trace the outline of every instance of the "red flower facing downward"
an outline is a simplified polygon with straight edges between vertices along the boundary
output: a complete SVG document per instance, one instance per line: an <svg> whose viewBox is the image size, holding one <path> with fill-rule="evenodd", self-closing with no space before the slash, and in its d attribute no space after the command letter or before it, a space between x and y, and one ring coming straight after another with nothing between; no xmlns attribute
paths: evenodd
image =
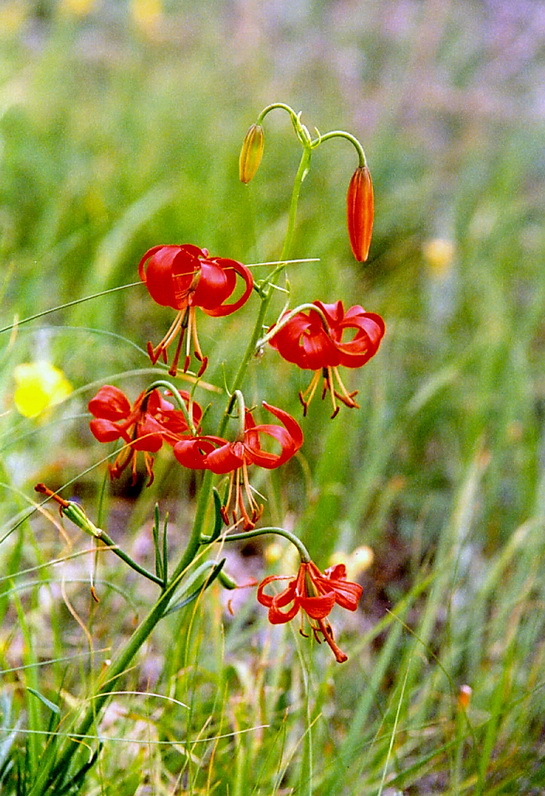
<svg viewBox="0 0 545 796"><path fill-rule="evenodd" d="M231 516L235 524L242 520L244 531L254 528L263 511L263 506L257 503L250 485L248 475L248 466L254 464L267 469L277 468L289 460L303 445L303 433L297 421L286 412L263 401L263 407L282 422L283 426L272 424L256 425L251 411L245 411L244 429L240 438L232 442L213 436L195 436L180 440L174 447L174 455L183 466L193 469L207 469L216 474L230 474L228 497L222 509L224 523L229 524ZM270 452L264 448L260 439L261 434L274 440L280 445L280 453Z"/></svg>
<svg viewBox="0 0 545 796"><path fill-rule="evenodd" d="M336 399L351 408L359 406L354 400L357 390L349 394L338 373L338 367L359 368L376 354L385 330L385 325L381 315L365 312L361 306L355 305L345 312L342 301L331 304L314 301L314 305L319 309L297 312L272 338L269 343L277 349L283 358L303 368L316 371L308 388L299 395L305 414L317 388L321 374L323 378L322 399L328 390L332 396L333 418L339 410Z"/></svg>
<svg viewBox="0 0 545 796"><path fill-rule="evenodd" d="M346 568L344 564L338 564L325 570L323 574L313 562L301 562L298 573L295 577L285 576L270 576L265 578L258 587L257 598L260 603L269 609L268 618L273 625L287 622L294 618L300 610L307 614L314 636L318 641L325 640L332 650L338 663L347 661L347 656L336 644L331 626L325 620L335 604L352 611L356 611L363 589L359 584L346 580ZM269 583L279 580L289 580L287 587L281 592L273 596L265 593L265 588Z"/></svg>
<svg viewBox="0 0 545 796"><path fill-rule="evenodd" d="M137 453L143 452L149 487L153 480L153 458L150 454L158 452L165 441L173 447L182 436L190 432L184 413L178 410L155 389L148 393L142 392L132 406L123 392L114 386L106 385L101 388L97 394L88 404L88 409L94 417L90 422L90 429L96 439L102 442L110 442L121 439L126 443L110 468L111 479L118 478L129 465L131 465L133 483L136 479ZM193 423L198 426L203 410L195 403L190 403L190 395L186 392L180 393L189 408L191 406Z"/></svg>
<svg viewBox="0 0 545 796"><path fill-rule="evenodd" d="M200 307L206 314L216 317L229 315L241 307L248 300L253 288L253 278L248 268L240 262L226 258L210 257L207 250L186 243L186 245L162 245L153 247L146 252L139 263L139 275L146 285L151 296L159 305L172 307L178 313L164 338L156 347L148 342L148 353L153 364L161 358L167 363L167 349L175 339L179 338L169 373L175 377L184 337L186 341L185 357L183 371L188 371L192 344L195 356L201 364L198 375L203 373L207 364L207 358L203 356L197 336L195 316L195 308ZM241 278L244 286L242 294L234 301L228 302L237 287L237 277Z"/></svg>

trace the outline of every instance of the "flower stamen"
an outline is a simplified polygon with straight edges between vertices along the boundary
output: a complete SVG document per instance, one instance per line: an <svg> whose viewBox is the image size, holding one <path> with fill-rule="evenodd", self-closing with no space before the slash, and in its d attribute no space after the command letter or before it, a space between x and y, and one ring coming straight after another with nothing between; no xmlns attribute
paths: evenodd
<svg viewBox="0 0 545 796"><path fill-rule="evenodd" d="M303 416L307 415L308 408L313 398L317 388L320 378L320 371L316 371L313 376L310 383L305 391L299 391L299 399L303 407Z"/></svg>

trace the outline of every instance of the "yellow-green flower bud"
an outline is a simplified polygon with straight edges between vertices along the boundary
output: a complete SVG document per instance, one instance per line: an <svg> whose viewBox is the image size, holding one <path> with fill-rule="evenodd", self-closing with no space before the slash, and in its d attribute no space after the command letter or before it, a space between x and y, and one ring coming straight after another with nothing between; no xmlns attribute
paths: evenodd
<svg viewBox="0 0 545 796"><path fill-rule="evenodd" d="M264 134L263 127L257 124L253 124L246 134L241 150L239 160L239 172L240 180L246 184L254 177L259 167L262 158L264 147Z"/></svg>

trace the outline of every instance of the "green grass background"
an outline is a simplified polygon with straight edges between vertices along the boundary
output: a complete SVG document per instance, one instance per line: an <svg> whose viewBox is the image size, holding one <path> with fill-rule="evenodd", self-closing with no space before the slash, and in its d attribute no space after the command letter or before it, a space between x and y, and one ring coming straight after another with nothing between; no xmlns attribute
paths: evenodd
<svg viewBox="0 0 545 796"><path fill-rule="evenodd" d="M37 480L82 498L90 514L140 560L150 559L150 520L156 499L171 515L170 542L174 561L191 523L193 479L160 456L153 488L142 491L104 485L104 450L87 431L86 403L100 385L114 380L133 396L153 378L143 346L166 331L171 315L152 305L141 285L70 306L13 328L13 322L136 280L136 264L145 250L156 243L192 243L251 264L279 258L299 150L288 119L278 111L267 117L265 157L251 185L238 183L238 152L246 129L269 102L289 102L312 130L345 129L359 137L366 150L376 190L376 227L368 264L353 262L345 229L345 190L357 162L347 141L330 142L317 150L302 192L294 257L320 260L289 267L292 301L343 299L384 315L389 330L376 359L346 381L359 387L361 408L329 422L330 406L315 401L305 421L305 456L257 485L268 493L268 520L296 528L322 568L333 553L370 545L375 562L360 578L365 590L358 616L331 616L350 661L342 666L292 628L271 628L249 589L231 617L219 588L160 625L123 686L97 728L105 741L100 759L79 785L82 794L332 794L544 794L544 734L544 376L543 71L544 3L411 0L311 2L100 2L83 4L8 0L0 6L0 199L1 389L0 776L2 794L29 794L58 717L76 711L91 692L94 679L152 601L155 592L103 552L95 569L100 605L90 598L91 544L71 526L62 535L55 511L30 513ZM42 356L64 370L76 391L45 418L26 421L13 408L13 367ZM298 412L296 395L308 378L268 351L247 375L246 394ZM253 308L231 318L200 324L202 346L214 357L206 378L219 385L243 348ZM242 578L292 570L288 561L267 565L264 544L247 545L231 562ZM432 268L422 252L434 237L452 241L455 256L443 271ZM466 684L474 690L466 712L458 708L459 687ZM89 739L82 758L98 743Z"/></svg>

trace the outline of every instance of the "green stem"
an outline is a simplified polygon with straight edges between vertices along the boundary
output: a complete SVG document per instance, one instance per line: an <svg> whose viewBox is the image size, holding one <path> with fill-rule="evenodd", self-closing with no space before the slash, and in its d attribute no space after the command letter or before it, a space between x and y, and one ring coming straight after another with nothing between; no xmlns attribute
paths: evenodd
<svg viewBox="0 0 545 796"><path fill-rule="evenodd" d="M50 498L60 505L61 514L65 515L67 518L86 533L94 538L103 542L115 554L133 569L143 576L159 585L164 586L163 580L139 565L128 554L124 552L104 530L97 528L87 516L83 508L77 503L73 501L68 501L64 499L50 489L44 483L40 483L35 486L35 491L46 495L48 499Z"/></svg>
<svg viewBox="0 0 545 796"><path fill-rule="evenodd" d="M285 529L276 527L266 527L247 531L242 533L225 535L220 537L216 542L244 541L265 534L273 534L281 536L287 539L297 548L302 562L307 563L311 561L311 558L306 547L297 536Z"/></svg>
<svg viewBox="0 0 545 796"><path fill-rule="evenodd" d="M135 571L157 584L163 587L164 583L163 579L157 576L140 565L136 562L126 553L120 548L116 544L105 531L100 530L100 534L96 538L103 542L108 550L110 550Z"/></svg>
<svg viewBox="0 0 545 796"><path fill-rule="evenodd" d="M284 103L272 103L262 110L257 119L257 124L262 124L265 117L269 112L275 109L282 109L288 112L291 118L293 124L296 125L298 121L298 117L294 110L291 107Z"/></svg>
<svg viewBox="0 0 545 796"><path fill-rule="evenodd" d="M266 314L272 298L272 288L276 283L279 276L285 268L291 249L294 236L299 197L302 183L308 171L310 162L311 150L304 148L294 183L290 204L287 231L279 263L268 283L267 289L261 300L261 304L252 335L235 377L232 387L232 392L240 388L249 363L254 355L259 340L262 335ZM227 414L225 414L220 427L219 436L223 434L227 421Z"/></svg>
<svg viewBox="0 0 545 796"><path fill-rule="evenodd" d="M200 547L200 542L205 522L209 500L212 490L212 484L213 474L210 470L206 470L200 487L193 527L184 553L173 573L172 579L176 579L180 577L195 558Z"/></svg>
<svg viewBox="0 0 545 796"><path fill-rule="evenodd" d="M320 307L313 303L306 302L301 304L281 317L281 319L262 337L257 341L256 348L260 349L299 313L307 309L316 312L321 318L324 325L324 329L327 331L329 327L325 314Z"/></svg>
<svg viewBox="0 0 545 796"><path fill-rule="evenodd" d="M161 387L167 389L175 400L179 408L183 413L190 431L193 436L196 434L196 431L190 411L179 391L169 381L163 380L156 380L148 387L146 391L149 395L153 390Z"/></svg>
<svg viewBox="0 0 545 796"><path fill-rule="evenodd" d="M192 531L185 550L168 584L147 616L135 631L126 644L99 679L96 691L92 698L92 703L86 711L74 734L80 737L85 735L96 720L99 714L109 697L109 693L114 690L119 679L130 665L131 661L145 642L155 627L164 615L187 569L198 553L200 546L200 539L205 518L212 481L212 473L206 470L200 492ZM40 796L47 793L50 787L67 768L73 755L82 747L72 740L55 763L53 759L49 765L45 763L40 776L28 796ZM98 528L94 536L99 539L102 534Z"/></svg>
<svg viewBox="0 0 545 796"><path fill-rule="evenodd" d="M310 147L315 148L324 142L333 138L337 138L339 137L344 138L351 142L357 151L359 160L359 167L366 167L367 162L364 150L361 144L356 137L344 131L336 130L338 131L332 131L323 135L319 135L319 137L310 142Z"/></svg>
<svg viewBox="0 0 545 796"><path fill-rule="evenodd" d="M108 667L102 673L97 683L96 693L89 699L90 703L73 736L82 739L96 720L102 708L108 699L111 691L115 690L119 677L126 671L135 655L147 639L154 628L163 616L184 574L183 568L177 576L172 578L167 588L159 598L147 616L135 631L125 646ZM75 752L81 749L81 745L76 741L70 739L70 731L66 730L69 745L60 756L56 765L44 765L41 774L29 792L29 796L38 796L47 793L61 774L67 769L71 759Z"/></svg>
<svg viewBox="0 0 545 796"><path fill-rule="evenodd" d="M290 203L287 231L280 259L284 261L289 257L292 247L295 230L296 218L301 187L310 167L311 153L312 151L310 147L304 147L295 180Z"/></svg>

